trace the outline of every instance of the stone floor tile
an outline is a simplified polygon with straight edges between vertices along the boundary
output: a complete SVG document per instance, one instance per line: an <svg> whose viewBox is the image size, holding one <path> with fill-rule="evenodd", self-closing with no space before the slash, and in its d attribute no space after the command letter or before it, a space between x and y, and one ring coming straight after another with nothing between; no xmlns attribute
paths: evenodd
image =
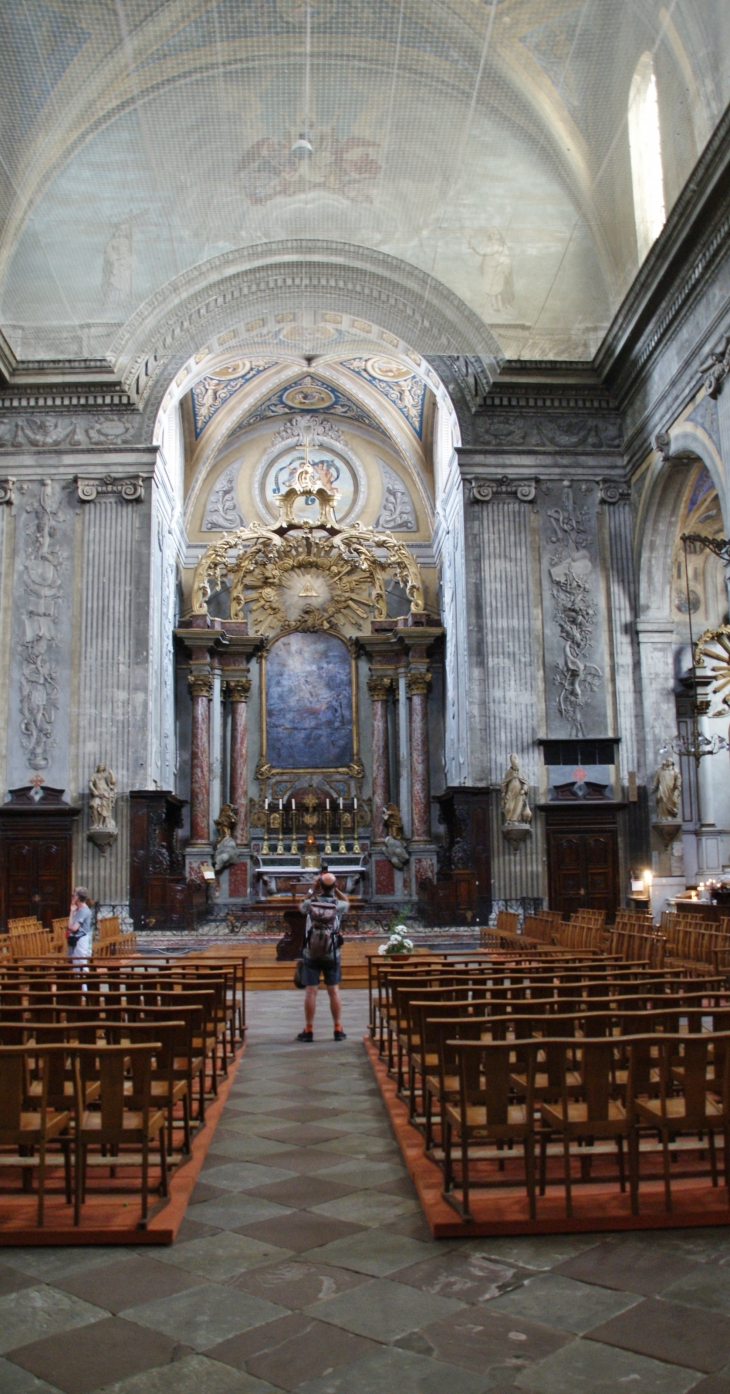
<svg viewBox="0 0 730 1394"><path fill-rule="evenodd" d="M708 1311L661 1299L649 1299L591 1330L589 1338L707 1373L718 1372L730 1363L730 1319L715 1311Z"/></svg>
<svg viewBox="0 0 730 1394"><path fill-rule="evenodd" d="M0 1297L23 1288L37 1285L37 1279L29 1274L22 1272L19 1268L0 1263Z"/></svg>
<svg viewBox="0 0 730 1394"><path fill-rule="evenodd" d="M571 1341L573 1337L565 1331L559 1331L545 1324L512 1314L494 1312L492 1303L476 1312L473 1307L465 1307L455 1315L427 1326L416 1334L420 1338L419 1353L429 1353L434 1357L478 1372L500 1370L516 1373L531 1363L543 1359Z"/></svg>
<svg viewBox="0 0 730 1394"><path fill-rule="evenodd" d="M381 1277L352 1292L342 1293L332 1298L312 1304L304 1309L305 1314L382 1342L392 1342L407 1333L460 1310L463 1305L456 1300L426 1294Z"/></svg>
<svg viewBox="0 0 730 1394"><path fill-rule="evenodd" d="M730 1379L726 1379L719 1375L711 1375L692 1386L692 1394L730 1394Z"/></svg>
<svg viewBox="0 0 730 1394"><path fill-rule="evenodd" d="M38 1379L28 1371L0 1357L0 1389L3 1394L58 1394L58 1386Z"/></svg>
<svg viewBox="0 0 730 1394"><path fill-rule="evenodd" d="M224 1193L223 1188L218 1187L211 1183L198 1180L194 1186L189 1199L189 1205L201 1204L209 1200L213 1200L220 1199Z"/></svg>
<svg viewBox="0 0 730 1394"><path fill-rule="evenodd" d="M292 1251L273 1245L269 1245L229 1231L221 1231L210 1237L171 1246L165 1253L165 1264L187 1270L192 1275L201 1275L211 1281L223 1282L244 1271L288 1257Z"/></svg>
<svg viewBox="0 0 730 1394"><path fill-rule="evenodd" d="M0 1353L4 1353L36 1340L97 1321L106 1314L100 1308L52 1287L37 1285L0 1297Z"/></svg>
<svg viewBox="0 0 730 1394"><path fill-rule="evenodd" d="M388 1223L387 1231L424 1242L432 1242L431 1231L422 1213L415 1213Z"/></svg>
<svg viewBox="0 0 730 1394"><path fill-rule="evenodd" d="M230 1364L288 1391L305 1382L356 1360L376 1349L375 1343L352 1333L325 1325L299 1313L231 1339L209 1352L212 1357Z"/></svg>
<svg viewBox="0 0 730 1394"><path fill-rule="evenodd" d="M218 1154L235 1160L260 1162L264 1159L271 1159L274 1165L280 1165L280 1157L288 1155L290 1151L288 1145L247 1131L244 1125L231 1129L224 1142L218 1142Z"/></svg>
<svg viewBox="0 0 730 1394"><path fill-rule="evenodd" d="M323 1179L330 1179L334 1182L348 1184L357 1189L370 1189L381 1183L403 1178L407 1173L402 1161L384 1162L369 1156L369 1158L351 1158L327 1169L322 1175Z"/></svg>
<svg viewBox="0 0 730 1394"><path fill-rule="evenodd" d="M168 1365L111 1385L104 1390L104 1394L277 1394L276 1390L267 1383L234 1370L230 1367L201 1355L192 1355Z"/></svg>
<svg viewBox="0 0 730 1394"><path fill-rule="evenodd" d="M206 1173L206 1182L225 1190L237 1192L254 1188L270 1182L290 1180L294 1174L275 1164L238 1161L230 1161L223 1165L217 1166Z"/></svg>
<svg viewBox="0 0 730 1394"><path fill-rule="evenodd" d="M249 1070L237 1077L228 1097L249 1097L256 1098L260 1097L262 1080L266 1081L267 1095L285 1095L294 1098L291 1082L280 1080L260 1072L255 1073ZM241 1083L237 1082L240 1076Z"/></svg>
<svg viewBox="0 0 730 1394"><path fill-rule="evenodd" d="M300 1253L361 1232L364 1226L310 1212L288 1211L286 1216L239 1226L236 1231L268 1243Z"/></svg>
<svg viewBox="0 0 730 1394"><path fill-rule="evenodd" d="M189 1218L185 1215L178 1228L176 1238L176 1242L180 1243L185 1242L190 1239L206 1237L208 1235L221 1232L219 1227L201 1223Z"/></svg>
<svg viewBox="0 0 730 1394"><path fill-rule="evenodd" d="M418 1288L431 1294L456 1298L465 1303L485 1303L520 1285L526 1278L534 1276L532 1270L497 1263L474 1251L465 1252L457 1248L431 1259L391 1273L392 1279Z"/></svg>
<svg viewBox="0 0 730 1394"><path fill-rule="evenodd" d="M268 1126L261 1131L261 1135L272 1140L283 1142L292 1147L306 1146L319 1143L327 1143L342 1136L347 1130L346 1126L340 1129L335 1129L314 1124L306 1124L292 1123Z"/></svg>
<svg viewBox="0 0 730 1394"><path fill-rule="evenodd" d="M638 1295L599 1287L551 1273L544 1273L530 1278L520 1286L493 1300L492 1307L497 1312L503 1311L521 1315L576 1334L582 1334L641 1301Z"/></svg>
<svg viewBox="0 0 730 1394"><path fill-rule="evenodd" d="M420 1206L416 1199L390 1196L370 1190L356 1191L341 1199L330 1201L313 1208L313 1213L340 1219L347 1219L365 1226L377 1226L406 1214L418 1213Z"/></svg>
<svg viewBox="0 0 730 1394"><path fill-rule="evenodd" d="M400 1157L400 1148L387 1137L373 1136L365 1132L355 1130L325 1143L317 1144L312 1151L361 1158L371 1156L379 1160L392 1157ZM337 1165L334 1160L330 1165Z"/></svg>
<svg viewBox="0 0 730 1394"><path fill-rule="evenodd" d="M226 1286L210 1283L206 1283L186 1292L129 1309L122 1314L128 1320L164 1333L199 1352L205 1350L239 1332L289 1314L285 1308Z"/></svg>
<svg viewBox="0 0 730 1394"><path fill-rule="evenodd" d="M696 1269L669 1285L664 1291L663 1296L668 1299L695 1307L704 1307L730 1315L730 1269L711 1263L697 1264Z"/></svg>
<svg viewBox="0 0 730 1394"><path fill-rule="evenodd" d="M47 1337L13 1351L11 1359L37 1377L55 1385L66 1394L88 1394L114 1381L169 1363L176 1343L160 1332L145 1329L116 1317L110 1317L91 1325Z"/></svg>
<svg viewBox="0 0 730 1394"><path fill-rule="evenodd" d="M272 1184L262 1184L247 1189L247 1193L264 1199L268 1199L298 1209L311 1209L330 1200L343 1198L359 1189L353 1184L349 1185L330 1179L327 1172L328 1180L321 1176L309 1175L295 1175L286 1179L277 1181L275 1175L272 1175Z"/></svg>
<svg viewBox="0 0 730 1394"><path fill-rule="evenodd" d="M223 1194L219 1200L210 1200L198 1205L190 1206L188 1212L190 1218L203 1223L211 1223L222 1229L233 1229L256 1221L284 1217L288 1212L287 1208L275 1203L251 1197L239 1192Z"/></svg>
<svg viewBox="0 0 730 1394"><path fill-rule="evenodd" d="M283 1101L277 1096L268 1096L267 1090L264 1097L245 1097L237 1096L229 1097L225 1108L238 1116L264 1116L271 1117L272 1121L280 1116L279 1111L283 1106ZM298 1103L294 1099L288 1107L297 1108Z"/></svg>
<svg viewBox="0 0 730 1394"><path fill-rule="evenodd" d="M276 1155L276 1164L302 1175L315 1174L329 1166L336 1165L339 1159L338 1154L330 1150L331 1144L325 1144L323 1150L311 1147L304 1147L288 1148L283 1144L275 1144L283 1150Z"/></svg>
<svg viewBox="0 0 730 1394"><path fill-rule="evenodd" d="M292 1259L245 1272L235 1280L234 1286L293 1310L301 1309L313 1303L360 1286L369 1280L365 1275L331 1265L312 1263L302 1259Z"/></svg>
<svg viewBox="0 0 730 1394"><path fill-rule="evenodd" d="M570 1234L537 1236L487 1238L467 1242L490 1257L538 1270L549 1270L571 1257L596 1246L599 1242L599 1237L595 1235Z"/></svg>
<svg viewBox="0 0 730 1394"><path fill-rule="evenodd" d="M684 1394L696 1385L697 1375L686 1369L584 1340L577 1340L536 1365L531 1366L520 1374L516 1381L518 1389L541 1394L625 1394L628 1389L634 1394Z"/></svg>
<svg viewBox="0 0 730 1394"><path fill-rule="evenodd" d="M318 1248L311 1248L305 1256L308 1261L338 1266L376 1277L384 1277L408 1266L434 1258L439 1251L439 1247L433 1240L427 1243L380 1229L372 1229L335 1240Z"/></svg>
<svg viewBox="0 0 730 1394"><path fill-rule="evenodd" d="M98 1269L86 1270L58 1281L57 1286L66 1292L115 1314L132 1306L172 1295L199 1285L201 1280L196 1274L177 1271L169 1265L168 1256L187 1245L156 1249L154 1258L144 1256L120 1257L117 1262Z"/></svg>
<svg viewBox="0 0 730 1394"><path fill-rule="evenodd" d="M551 1270L574 1279L611 1288L627 1290L647 1296L654 1296L683 1277L693 1274L697 1267L696 1261L684 1258L681 1254L652 1249L645 1244L634 1242L632 1236L627 1236L618 1241L610 1240L569 1259Z"/></svg>
<svg viewBox="0 0 730 1394"><path fill-rule="evenodd" d="M18 1269L39 1281L52 1283L59 1277L69 1275L80 1270L103 1266L119 1258L119 1246L31 1246L24 1248L2 1247L2 1264Z"/></svg>
<svg viewBox="0 0 730 1394"><path fill-rule="evenodd" d="M321 1124L334 1117L339 1111L336 1105L327 1106L323 1103L319 1103L311 1105L301 1103L283 1107L268 1108L272 1118L277 1117L283 1122L300 1123L314 1123Z"/></svg>
<svg viewBox="0 0 730 1394"><path fill-rule="evenodd" d="M317 1379L300 1384L296 1394L481 1394L490 1389L490 1380L483 1374L475 1374L438 1361L430 1360L391 1347L380 1349L349 1365Z"/></svg>

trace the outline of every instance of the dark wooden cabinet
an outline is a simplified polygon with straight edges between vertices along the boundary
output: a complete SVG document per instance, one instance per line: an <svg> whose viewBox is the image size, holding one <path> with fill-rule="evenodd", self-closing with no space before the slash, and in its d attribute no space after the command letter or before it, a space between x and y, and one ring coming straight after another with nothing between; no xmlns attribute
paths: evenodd
<svg viewBox="0 0 730 1394"><path fill-rule="evenodd" d="M422 913L429 923L440 924L486 923L492 909L489 788L453 785L434 798L439 807L439 819L445 830L445 843L439 854L439 869L436 882L424 882L419 889L419 903Z"/></svg>
<svg viewBox="0 0 730 1394"><path fill-rule="evenodd" d="M574 806L559 809L546 805L545 809L550 909L561 911L565 919L580 909L606 910L607 922L613 922L619 901L619 872L617 804L601 808L593 804L577 812Z"/></svg>
<svg viewBox="0 0 730 1394"><path fill-rule="evenodd" d="M72 836L73 821L80 811L63 801L63 791L42 786L38 795L32 785L10 791L9 802L0 807L0 923L4 929L8 919L35 916L50 929L52 920L69 914L73 875Z"/></svg>
<svg viewBox="0 0 730 1394"><path fill-rule="evenodd" d="M184 858L178 847L178 830L182 822L182 812L186 802L169 791L130 791L130 913L136 930L157 928L161 930L194 928L197 914L205 907L206 893L186 884Z"/></svg>

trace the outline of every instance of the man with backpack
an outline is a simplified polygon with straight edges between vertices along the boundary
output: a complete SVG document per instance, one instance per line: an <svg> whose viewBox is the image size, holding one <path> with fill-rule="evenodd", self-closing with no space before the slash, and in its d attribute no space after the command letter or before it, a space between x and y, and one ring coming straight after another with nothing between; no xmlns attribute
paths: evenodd
<svg viewBox="0 0 730 1394"><path fill-rule="evenodd" d="M307 916L302 960L298 979L305 988L305 1029L296 1037L301 1043L313 1042L313 1028L320 974L324 975L324 982L328 992L334 1027L334 1041L346 1040L341 1021L341 1006L339 984L341 980L341 968L339 950L342 940L339 930L340 921L350 903L337 889L335 875L325 870L318 878L312 895L301 903L301 910Z"/></svg>

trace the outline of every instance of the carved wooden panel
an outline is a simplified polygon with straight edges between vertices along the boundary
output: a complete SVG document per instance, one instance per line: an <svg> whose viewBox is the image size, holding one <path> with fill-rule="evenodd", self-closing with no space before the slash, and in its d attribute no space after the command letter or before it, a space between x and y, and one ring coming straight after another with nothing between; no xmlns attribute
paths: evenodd
<svg viewBox="0 0 730 1394"><path fill-rule="evenodd" d="M581 909L597 909L606 911L608 922L613 921L619 900L619 884L618 831L615 810L604 810L597 825L588 816L573 815L572 821L551 812L546 812L546 825L550 908L561 911L566 918Z"/></svg>

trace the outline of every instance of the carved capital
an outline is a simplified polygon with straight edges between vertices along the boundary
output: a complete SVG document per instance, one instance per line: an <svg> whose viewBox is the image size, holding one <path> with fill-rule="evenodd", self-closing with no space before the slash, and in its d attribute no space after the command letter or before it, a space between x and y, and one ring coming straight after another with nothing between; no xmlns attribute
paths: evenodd
<svg viewBox="0 0 730 1394"><path fill-rule="evenodd" d="M232 702L247 702L251 689L251 678L240 678L227 682L227 688L228 694Z"/></svg>
<svg viewBox="0 0 730 1394"><path fill-rule="evenodd" d="M620 501L629 500L631 493L630 486L611 479L603 478L599 481L599 502L613 505Z"/></svg>
<svg viewBox="0 0 730 1394"><path fill-rule="evenodd" d="M144 497L144 482L142 476L138 475L121 478L108 474L101 478L95 478L77 475L76 480L78 497L80 501L86 503L95 501L99 497L105 497L116 496L126 502L142 501Z"/></svg>
<svg viewBox="0 0 730 1394"><path fill-rule="evenodd" d="M520 502L532 502L535 497L537 480L512 480L506 475L494 478L473 478L469 480L471 501L477 503L489 503L496 499L514 499Z"/></svg>
<svg viewBox="0 0 730 1394"><path fill-rule="evenodd" d="M392 686L392 679L387 676L373 674L368 680L367 684L370 695L373 702L387 700Z"/></svg>
<svg viewBox="0 0 730 1394"><path fill-rule="evenodd" d="M8 476L0 478L0 506L7 504L13 505L14 500L14 488L16 481L15 477Z"/></svg>
<svg viewBox="0 0 730 1394"><path fill-rule="evenodd" d="M213 682L212 675L207 672L190 672L188 676L188 683L191 695L193 699L201 697L212 699L213 687Z"/></svg>
<svg viewBox="0 0 730 1394"><path fill-rule="evenodd" d="M663 464L667 464L669 462L671 450L671 441L669 432L665 431L657 431L652 438L652 444L654 448L660 456Z"/></svg>
<svg viewBox="0 0 730 1394"><path fill-rule="evenodd" d="M409 696L427 696L432 679L431 671L427 670L408 672L406 679L406 685Z"/></svg>
<svg viewBox="0 0 730 1394"><path fill-rule="evenodd" d="M706 395L714 400L718 397L724 381L730 372L730 335L725 335L706 361L699 365L698 372L703 376Z"/></svg>

